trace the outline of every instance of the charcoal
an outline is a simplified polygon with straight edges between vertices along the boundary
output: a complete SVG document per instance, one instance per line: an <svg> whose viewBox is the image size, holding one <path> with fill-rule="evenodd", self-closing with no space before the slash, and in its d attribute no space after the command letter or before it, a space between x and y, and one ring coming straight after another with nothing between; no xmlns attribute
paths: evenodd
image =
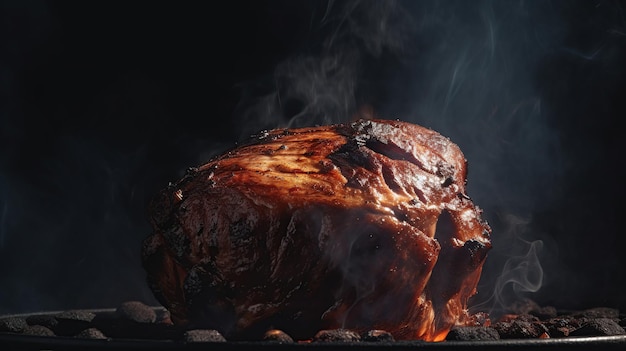
<svg viewBox="0 0 626 351"><path fill-rule="evenodd" d="M532 300L527 298L523 298L516 301L508 308L510 313L515 315L530 314L530 311L542 309L536 302Z"/></svg>
<svg viewBox="0 0 626 351"><path fill-rule="evenodd" d="M8 318L0 319L0 332L21 333L28 325L24 318L14 317L10 317Z"/></svg>
<svg viewBox="0 0 626 351"><path fill-rule="evenodd" d="M545 320L556 317L558 314L558 312L556 308L552 306L542 306L544 307L539 307L535 309L529 310L529 314L534 316L540 319L541 320Z"/></svg>
<svg viewBox="0 0 626 351"><path fill-rule="evenodd" d="M532 315L542 320L551 318L556 317L558 313L556 308L552 306L541 306L534 301L530 299L526 298L527 299L522 299L514 303L509 309L511 314L518 315Z"/></svg>
<svg viewBox="0 0 626 351"><path fill-rule="evenodd" d="M500 318L496 321L499 323L509 323L518 318L519 316L520 315L512 314L507 314L500 316Z"/></svg>
<svg viewBox="0 0 626 351"><path fill-rule="evenodd" d="M312 341L315 342L356 342L361 340L360 336L355 332L350 330L344 329L331 329L329 330L320 330L314 337Z"/></svg>
<svg viewBox="0 0 626 351"><path fill-rule="evenodd" d="M171 319L171 315L169 311L167 310L162 310L157 312L156 323L169 325L173 325L173 323Z"/></svg>
<svg viewBox="0 0 626 351"><path fill-rule="evenodd" d="M189 330L184 333L183 340L186 342L225 342L226 340L220 332L216 330L200 329L194 330Z"/></svg>
<svg viewBox="0 0 626 351"><path fill-rule="evenodd" d="M265 332L262 339L265 341L277 342L282 343L292 343L294 342L293 338L283 331L281 330L276 329L272 329Z"/></svg>
<svg viewBox="0 0 626 351"><path fill-rule="evenodd" d="M72 310L54 314L35 314L22 317L5 317L0 320L0 332L30 335L72 337L87 339L136 339L181 341L189 343L206 342L223 342L227 340L218 331L197 329L187 330L172 323L169 311L162 308L154 308L137 301L123 302L116 310L95 312ZM485 341L503 339L563 338L578 336L599 336L626 335L626 315L622 314L616 309L601 307L569 312L554 316L556 310L551 307L538 306L531 301L525 301L514 308L523 313L517 314L512 313L503 315L494 324L487 313L473 315L466 326L454 326L446 337L446 341ZM330 329L320 331L310 339L297 342L335 342L342 343L371 342L390 343L395 341L394 336L385 330L370 330L361 334L347 329ZM264 333L260 341L270 343L285 344L296 343L293 338L282 330L272 329Z"/></svg>
<svg viewBox="0 0 626 351"><path fill-rule="evenodd" d="M597 319L592 319L583 324L581 327L571 332L569 336L601 336L622 335L626 335L626 330L617 323L614 319L610 318L595 318Z"/></svg>
<svg viewBox="0 0 626 351"><path fill-rule="evenodd" d="M569 336L571 332L581 327L582 324L580 319L569 316L570 317L557 317L547 320L544 324L548 329L550 336L555 337L565 337Z"/></svg>
<svg viewBox="0 0 626 351"><path fill-rule="evenodd" d="M52 315L31 315L33 316L28 316L26 319L27 324L32 326L33 325L40 325L48 328L52 330L54 330L58 324L59 323L57 319Z"/></svg>
<svg viewBox="0 0 626 351"><path fill-rule="evenodd" d="M456 327L450 330L445 340L467 341L476 340L480 341L493 340L499 340L500 336L498 332L495 328L491 327L480 327L473 326L469 327Z"/></svg>
<svg viewBox="0 0 626 351"><path fill-rule="evenodd" d="M491 323L491 319L488 313L482 312L478 312L476 313L471 315L469 320L468 322L468 326L489 326Z"/></svg>
<svg viewBox="0 0 626 351"><path fill-rule="evenodd" d="M90 325L100 330L109 337L114 338L140 338L160 340L167 339L178 339L182 337L182 331L171 324L159 323L144 323L135 321L123 315L116 310L115 312L99 313Z"/></svg>
<svg viewBox="0 0 626 351"><path fill-rule="evenodd" d="M120 318L127 319L139 323L154 323L157 318L156 313L153 308L142 303L138 301L129 301L123 303L117 308L116 313Z"/></svg>
<svg viewBox="0 0 626 351"><path fill-rule="evenodd" d="M391 333L384 330L372 330L365 332L361 337L362 341L375 342L389 342L396 341Z"/></svg>
<svg viewBox="0 0 626 351"><path fill-rule="evenodd" d="M54 317L59 321L74 321L85 322L90 323L97 314L87 311L77 310L71 310L69 311L61 312Z"/></svg>
<svg viewBox="0 0 626 351"><path fill-rule="evenodd" d="M493 326L497 331L501 339L516 339L537 338L549 335L548 329L542 324L538 322L534 322L520 319L516 319L510 322L498 322Z"/></svg>
<svg viewBox="0 0 626 351"><path fill-rule="evenodd" d="M22 334L28 335L39 336L55 336L55 333L50 329L46 327L39 325L33 325L31 326L27 326L22 332Z"/></svg>
<svg viewBox="0 0 626 351"><path fill-rule="evenodd" d="M76 338L93 339L107 339L107 337L103 332L96 328L89 328L82 331L75 336Z"/></svg>
<svg viewBox="0 0 626 351"><path fill-rule="evenodd" d="M519 322L528 322L532 323L535 322L539 322L542 320L537 316L536 315L529 313L525 313L527 314L522 314L513 319L516 320Z"/></svg>
<svg viewBox="0 0 626 351"><path fill-rule="evenodd" d="M117 324L120 319L116 313L106 312L102 312L97 314L95 318L91 321L91 326L98 328L103 331L109 327L113 325Z"/></svg>
<svg viewBox="0 0 626 351"><path fill-rule="evenodd" d="M78 310L72 310L59 313L55 317L58 322L59 323L54 326L53 330L57 335L64 336L73 336L77 334L83 330L89 328L91 325L91 321L95 318L95 314L91 312Z"/></svg>
<svg viewBox="0 0 626 351"><path fill-rule="evenodd" d="M573 315L579 318L588 318L592 319L603 318L608 318L612 319L619 320L619 310L617 309L605 307L597 307L595 308L587 309L574 314Z"/></svg>

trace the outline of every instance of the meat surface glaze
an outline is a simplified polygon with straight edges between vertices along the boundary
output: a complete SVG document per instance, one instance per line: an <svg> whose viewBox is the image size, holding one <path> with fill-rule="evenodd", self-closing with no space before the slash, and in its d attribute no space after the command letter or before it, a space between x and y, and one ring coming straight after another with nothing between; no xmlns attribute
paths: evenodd
<svg viewBox="0 0 626 351"><path fill-rule="evenodd" d="M196 168L190 168L185 176L159 193L149 206L153 232L144 242L142 257L149 285L158 299L170 312L174 323L181 325L216 329L232 338L243 340L259 336L269 328L280 328L295 338L310 338L320 329L343 328L361 331L380 329L391 332L396 339L444 340L451 326L474 323L467 311L467 301L475 293L485 259L491 246L489 225L481 218L481 212L465 193L466 160L457 145L433 130L397 120L361 119L351 123L296 129L276 129L253 136L250 140Z"/></svg>

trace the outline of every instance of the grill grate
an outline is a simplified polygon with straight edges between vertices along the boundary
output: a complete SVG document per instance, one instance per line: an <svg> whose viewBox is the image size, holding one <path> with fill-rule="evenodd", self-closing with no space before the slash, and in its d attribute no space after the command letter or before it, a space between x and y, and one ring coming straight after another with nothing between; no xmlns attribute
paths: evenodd
<svg viewBox="0 0 626 351"><path fill-rule="evenodd" d="M143 350L270 350L420 350L424 349L447 350L479 349L484 350L586 350L596 347L606 350L626 350L625 317L616 310L608 308L596 308L564 314L554 312L545 314L545 309L538 310L543 315L541 319L528 313L516 315L506 315L490 326L459 327L452 330L446 341L437 343L420 341L394 341L391 335L382 331L371 331L361 336L352 332L339 330L321 331L310 340L293 341L289 336L278 330L271 331L257 341L242 341L228 340L216 331L200 330L187 330L174 326L169 318L169 314L164 308L147 306L139 302L125 302L115 309L78 310L4 316L0 316L0 350L40 349L53 350L83 350L87 349L108 350L116 349Z"/></svg>

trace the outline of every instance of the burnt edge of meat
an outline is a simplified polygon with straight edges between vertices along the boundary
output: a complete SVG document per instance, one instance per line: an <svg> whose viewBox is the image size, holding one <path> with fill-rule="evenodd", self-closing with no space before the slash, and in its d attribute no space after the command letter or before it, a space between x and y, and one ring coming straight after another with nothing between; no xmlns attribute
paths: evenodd
<svg viewBox="0 0 626 351"><path fill-rule="evenodd" d="M223 320L232 325L233 308L232 303L233 292L218 286L214 283L206 283L202 280L214 281L219 274L218 270L213 268L210 262L197 265L188 262L186 258L191 250L189 237L182 234L178 216L186 210L180 203L182 196L178 196L174 189L181 188L200 174L212 174L210 169L205 168L201 171L192 168L181 180L170 186L156 197L152 204L154 210L152 220L155 227L162 228L162 238L149 239L144 242L144 266L153 271L158 271L161 265L168 263L152 258L161 254L173 257L169 264L177 266L172 271L179 269L186 271L186 276L180 279L182 287L177 298L179 304L183 301L188 307L190 319L203 320ZM441 163L427 167L406 150L392 142L372 133L372 121L361 120L353 123L333 127L347 138L345 144L327 157L333 160L340 159L373 172L377 172L381 167L378 160L368 155L368 150L393 160L406 161L440 178L440 185L444 188L453 185L454 167ZM443 290L442 294L435 293L433 299L434 305L442 306L454 295L451 287L460 287L454 279L459 277L459 272L473 274L483 261L491 245L474 240L467 240L462 247L457 247L445 242L445 235L438 232L436 237L449 252L450 259L439 261L435 267L436 277L435 281L451 281L447 288L436 283L431 284L430 290ZM297 134L298 132L284 129L265 132L237 146L232 150L213 158L209 163L227 158L236 153L238 148L248 145L266 143ZM397 183L386 167L382 166L382 176L387 186L393 190L399 190L402 185ZM171 303L163 294L163 288L151 282L151 286L158 300L167 306ZM445 227L447 216L451 216L445 209L438 221ZM426 203L426 197L417 190L417 199ZM461 191L458 198L469 203L469 198ZM237 227L236 223L231 223L231 234L240 233L233 226ZM487 238L490 230L486 229L480 234ZM403 221L407 218L400 213L398 218ZM486 222L480 222L487 228ZM455 269L458 274L452 274Z"/></svg>

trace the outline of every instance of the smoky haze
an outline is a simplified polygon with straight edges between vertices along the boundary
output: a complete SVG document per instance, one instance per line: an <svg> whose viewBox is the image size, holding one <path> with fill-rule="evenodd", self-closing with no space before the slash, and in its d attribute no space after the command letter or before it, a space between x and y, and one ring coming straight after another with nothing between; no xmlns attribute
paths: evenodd
<svg viewBox="0 0 626 351"><path fill-rule="evenodd" d="M614 272L626 262L618 248L624 243L618 226L624 192L618 183L625 176L619 165L622 150L617 122L626 110L622 92L626 84L626 24L623 1L237 1L217 7L195 5L165 6L142 3L125 6L83 2L5 1L1 12L4 35L0 65L2 80L0 178L0 313L87 307L111 307L128 298L156 302L145 284L139 257L140 243L150 230L145 209L153 193L180 177L187 167L196 165L262 129L346 122L362 115L405 120L434 129L458 144L469 162L468 192L493 228L493 243L474 304L497 312L523 295L568 309L602 305L626 308L623 287L626 275Z"/></svg>

